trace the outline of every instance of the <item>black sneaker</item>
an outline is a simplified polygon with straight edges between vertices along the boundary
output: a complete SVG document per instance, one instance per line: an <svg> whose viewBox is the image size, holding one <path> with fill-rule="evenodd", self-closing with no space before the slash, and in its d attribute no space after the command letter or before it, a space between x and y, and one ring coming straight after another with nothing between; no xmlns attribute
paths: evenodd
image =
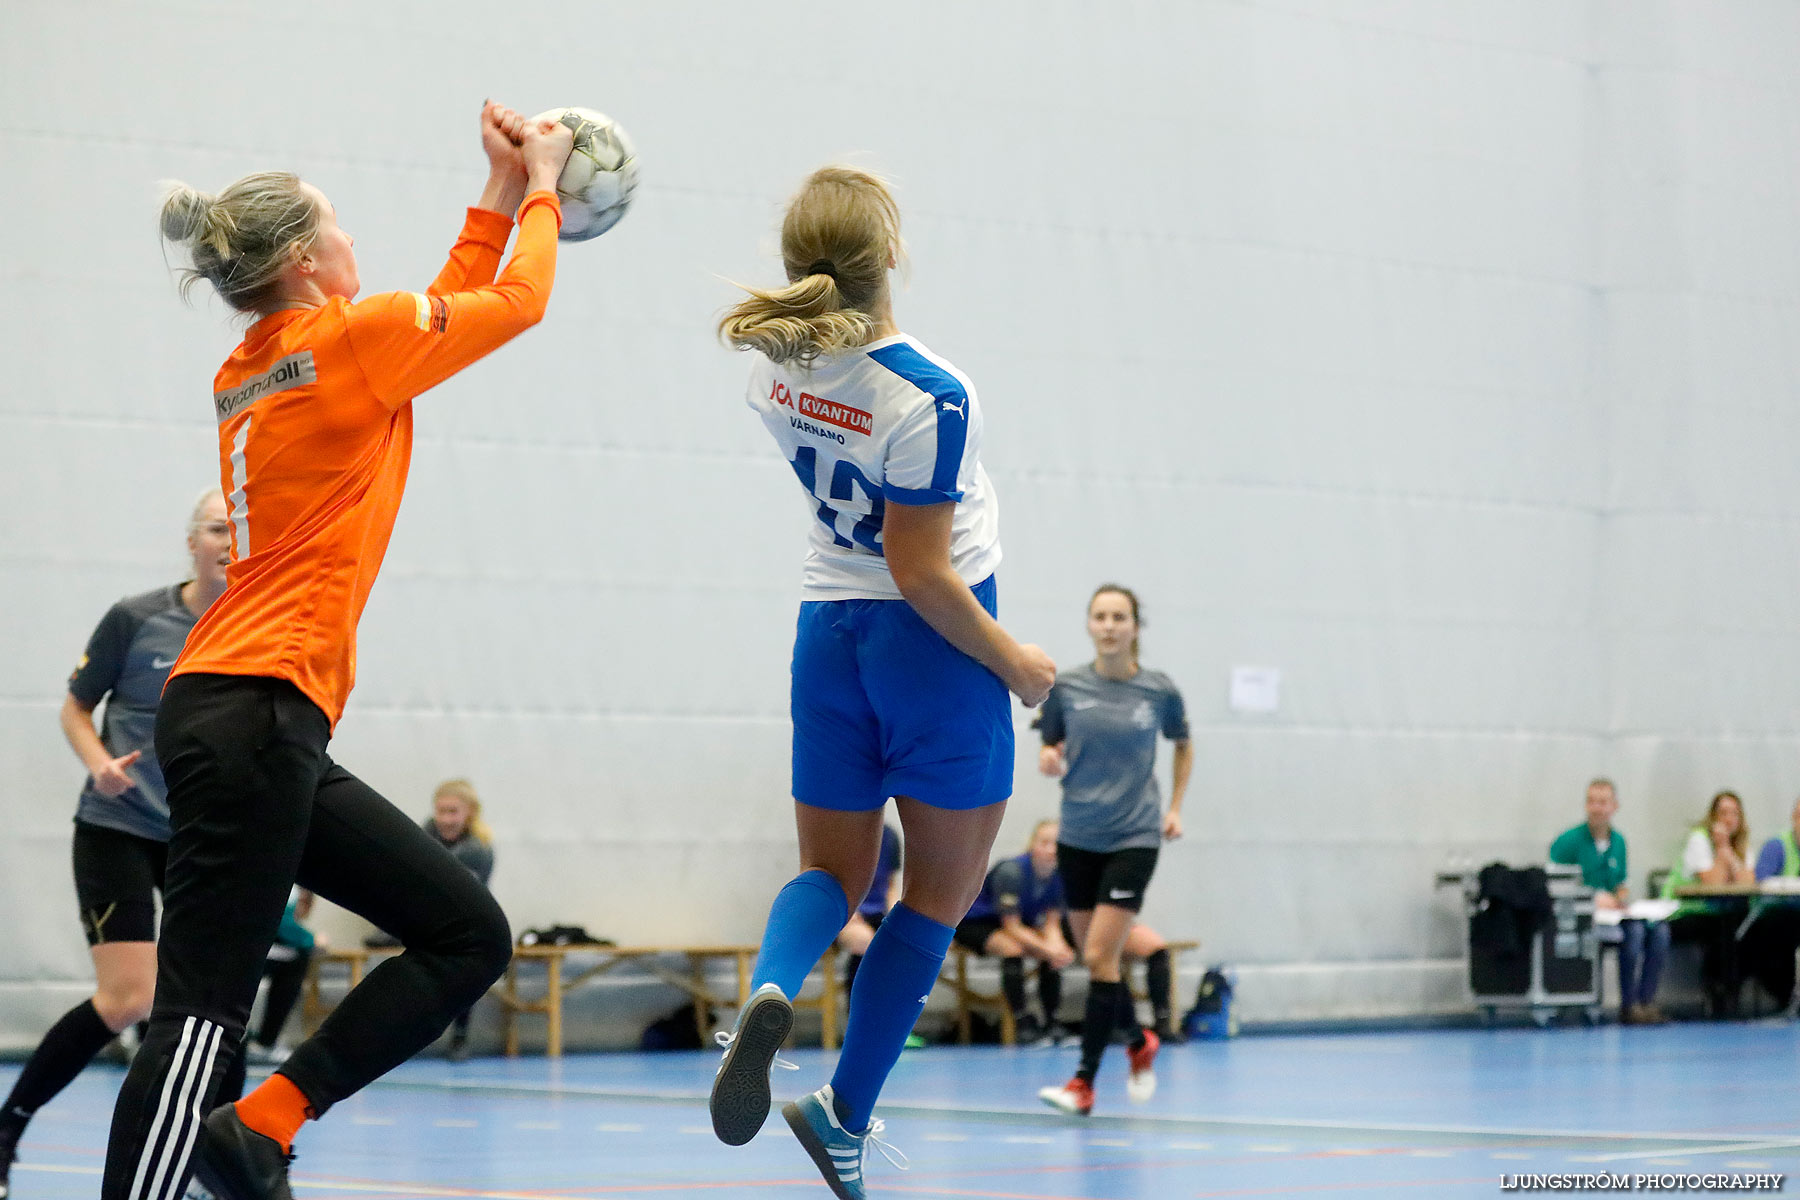
<svg viewBox="0 0 1800 1200"><path fill-rule="evenodd" d="M16 1156L16 1147L25 1128L25 1121L12 1119L10 1113L5 1117L0 1117L0 1200L4 1200L10 1193L9 1177L11 1168Z"/></svg>
<svg viewBox="0 0 1800 1200"><path fill-rule="evenodd" d="M715 1134L727 1145L738 1146L749 1142L765 1123L771 1109L770 1066L796 1067L776 1055L792 1029L793 1007L778 985L770 981L758 989L740 1011L733 1032L718 1031L714 1041L726 1049L712 1087L709 1108Z"/></svg>
<svg viewBox="0 0 1800 1200"><path fill-rule="evenodd" d="M220 1200L293 1200L288 1180L288 1167L293 1158L273 1139L249 1129L240 1121L233 1103L216 1108L202 1123L195 1154L195 1174L204 1186Z"/></svg>

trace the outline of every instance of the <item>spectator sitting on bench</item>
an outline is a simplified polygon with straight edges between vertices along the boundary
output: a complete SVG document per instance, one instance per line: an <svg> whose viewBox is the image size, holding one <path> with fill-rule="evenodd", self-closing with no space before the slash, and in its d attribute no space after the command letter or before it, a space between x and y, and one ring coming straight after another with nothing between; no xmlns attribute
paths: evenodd
<svg viewBox="0 0 1800 1200"><path fill-rule="evenodd" d="M457 778L440 783L434 793L432 814L424 819L422 827L485 886L489 884L495 860L491 832L481 816L481 804L473 785L466 779ZM465 1010L452 1021L452 1035L448 1056L452 1061L461 1062L468 1057L467 1045L471 1010Z"/></svg>
<svg viewBox="0 0 1800 1200"><path fill-rule="evenodd" d="M885 917L901 897L902 867L900 835L891 822L884 822L876 871L869 890L836 939L836 944L846 955L843 986L846 997L852 988L863 957Z"/></svg>
<svg viewBox="0 0 1800 1200"><path fill-rule="evenodd" d="M1062 933L1063 891L1057 868L1057 821L1044 819L1033 830L1026 853L1002 860L992 866L978 897L954 934L956 942L975 954L1000 958L1003 996L1014 1017L1019 1043L1033 1042L1053 1030L1061 998L1061 969L1073 963L1076 955ZM1037 961L1037 990L1043 1013L1042 1023L1027 1014L1023 962L1027 955Z"/></svg>
<svg viewBox="0 0 1800 1200"><path fill-rule="evenodd" d="M1580 865L1583 885L1593 889L1595 909L1623 910L1630 904L1626 840L1611 824L1618 806L1614 784L1602 777L1588 784L1585 803L1586 820L1559 835L1550 846L1549 859L1552 863ZM1668 923L1626 918L1619 922L1620 1023L1625 1025L1660 1024L1667 1020L1654 1002L1663 964L1668 954L1671 936Z"/></svg>

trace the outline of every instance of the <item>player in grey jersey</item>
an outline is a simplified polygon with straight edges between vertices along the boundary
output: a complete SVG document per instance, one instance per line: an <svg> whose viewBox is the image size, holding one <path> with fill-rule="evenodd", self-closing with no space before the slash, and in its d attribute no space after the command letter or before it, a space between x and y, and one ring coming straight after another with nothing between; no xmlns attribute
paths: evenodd
<svg viewBox="0 0 1800 1200"><path fill-rule="evenodd" d="M34 1112L63 1089L116 1034L149 1014L156 975L154 892L161 888L170 832L166 793L151 742L162 688L197 619L225 590L230 541L226 504L218 487L203 493L190 518L186 535L193 576L184 582L119 600L99 622L69 683L60 714L61 728L88 773L77 807L73 851L76 891L96 976L96 992L60 1018L34 1051L0 1110L0 1200L9 1194L8 1178L18 1142ZM94 712L105 701L100 730L94 728Z"/></svg>
<svg viewBox="0 0 1800 1200"><path fill-rule="evenodd" d="M1063 781L1058 856L1072 929L1089 970L1090 988L1083 1022L1081 1061L1076 1075L1066 1085L1041 1089L1040 1099L1063 1111L1087 1116L1093 1105L1093 1079L1116 1028L1129 1035L1130 1076L1127 1096L1141 1103L1155 1092L1153 1064L1161 1039L1139 1026L1129 990L1122 980L1122 953L1155 866L1161 842L1182 835L1181 807L1192 768L1192 748L1181 694L1165 674L1141 667L1138 660L1139 606L1135 594L1120 585L1106 584L1096 590L1088 606L1088 631L1097 652L1093 662L1062 673L1051 691L1037 723L1043 738L1039 770ZM1164 812L1154 771L1158 731L1174 742L1174 777L1168 809Z"/></svg>

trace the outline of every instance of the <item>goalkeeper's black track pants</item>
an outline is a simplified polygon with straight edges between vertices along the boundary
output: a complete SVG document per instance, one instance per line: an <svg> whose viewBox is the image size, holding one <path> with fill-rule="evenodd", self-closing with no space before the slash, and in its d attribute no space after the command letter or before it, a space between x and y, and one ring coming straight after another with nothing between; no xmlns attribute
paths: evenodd
<svg viewBox="0 0 1800 1200"><path fill-rule="evenodd" d="M148 1032L117 1098L103 1182L102 1200L180 1200L190 1171L193 1142L243 1031L269 949L294 882L366 918L401 941L407 949L376 967L280 1069L305 1096L316 1116L434 1041L454 1016L472 1005L503 971L512 950L506 919L484 886L412 820L328 757L329 723L320 709L287 681L258 677L179 675L169 683L159 711L155 744L168 787L172 826L154 1006Z"/></svg>

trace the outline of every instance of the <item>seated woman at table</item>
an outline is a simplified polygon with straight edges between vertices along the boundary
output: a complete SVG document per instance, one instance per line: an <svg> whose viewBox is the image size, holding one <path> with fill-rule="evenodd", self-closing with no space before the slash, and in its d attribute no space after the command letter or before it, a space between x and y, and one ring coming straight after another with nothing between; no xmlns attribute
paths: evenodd
<svg viewBox="0 0 1800 1200"><path fill-rule="evenodd" d="M1748 860L1748 833L1740 797L1731 791L1721 791L1713 797L1705 818L1690 828L1681 854L1664 884L1663 897L1676 900L1679 889L1694 885L1753 887L1757 881ZM1711 909L1704 900L1686 899L1669 922L1674 940L1700 942L1704 948L1702 983L1707 995L1709 1012L1714 1017L1735 1017L1741 980L1735 934L1742 915Z"/></svg>
<svg viewBox="0 0 1800 1200"><path fill-rule="evenodd" d="M991 867L980 894L954 932L954 941L976 954L1000 958L1003 995L1014 1018L1018 1042L1029 1043L1053 1031L1061 997L1061 970L1074 962L1075 952L1063 935L1062 918L1066 906L1057 863L1057 820L1040 820L1033 830L1025 854L1000 860ZM1026 956L1036 961L1037 991L1043 1014L1042 1023L1028 1013L1023 970Z"/></svg>
<svg viewBox="0 0 1800 1200"><path fill-rule="evenodd" d="M1800 945L1800 906L1792 903L1775 903L1761 907L1744 936L1740 953L1747 972L1761 984L1779 1006L1791 1003L1795 982L1795 954ZM1753 866L1758 882L1770 879L1800 879L1800 802L1796 802L1790 816L1790 827L1765 842Z"/></svg>

